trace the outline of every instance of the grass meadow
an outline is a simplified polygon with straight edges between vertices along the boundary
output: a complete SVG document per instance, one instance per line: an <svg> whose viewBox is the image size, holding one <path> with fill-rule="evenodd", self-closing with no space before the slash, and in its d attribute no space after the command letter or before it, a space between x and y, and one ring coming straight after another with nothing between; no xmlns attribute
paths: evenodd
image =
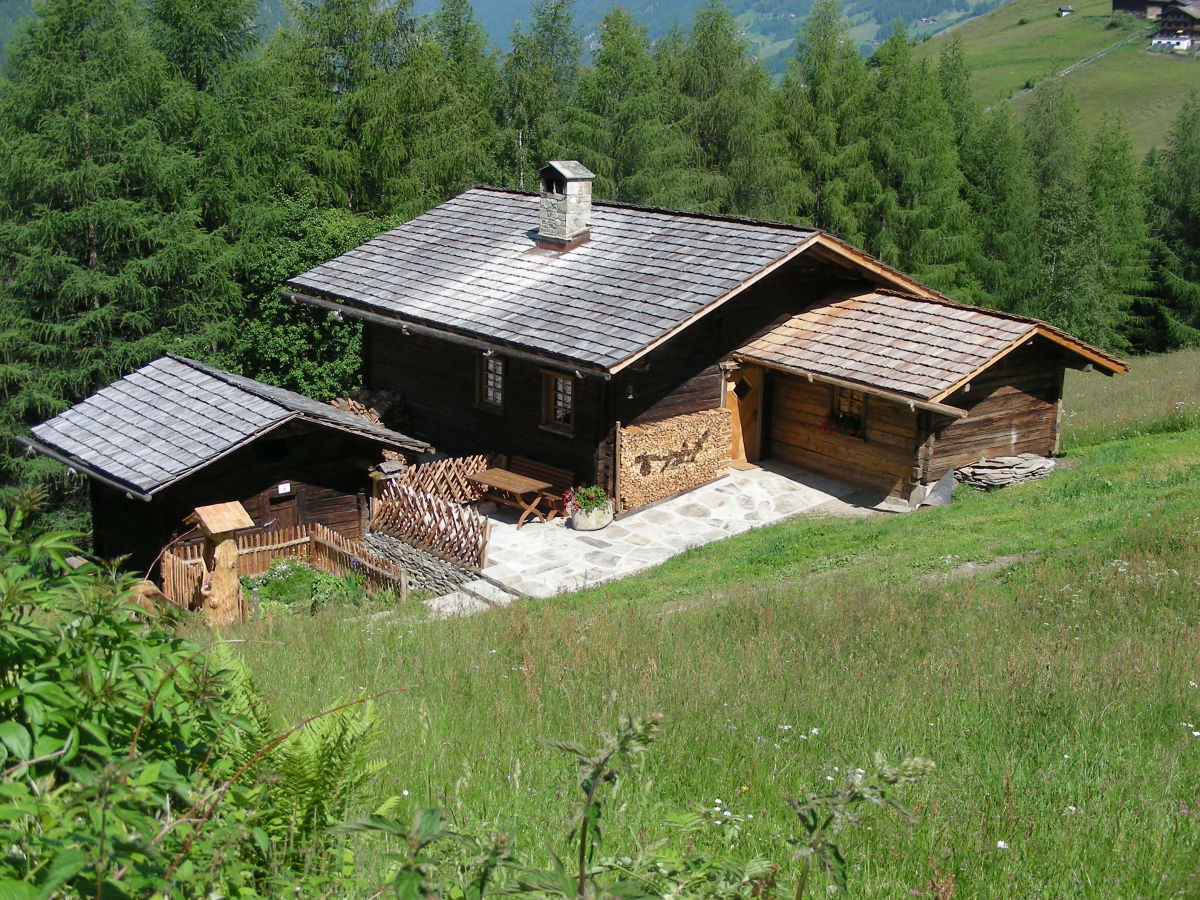
<svg viewBox="0 0 1200 900"><path fill-rule="evenodd" d="M918 52L932 59L951 34L962 37L977 101L987 106L1011 100L1017 116L1023 116L1032 96L1022 90L1027 84L1040 82L1134 34L1147 34L1065 76L1064 83L1075 96L1085 130L1095 131L1106 114L1117 113L1129 129L1136 153L1143 154L1153 146L1162 145L1182 103L1200 87L1200 59L1147 52L1149 28L1143 21L1130 28L1111 28L1111 3L1106 0L1087 0L1073 4L1078 12L1062 19L1055 14L1059 4L1038 0L1014 0L918 44Z"/></svg>
<svg viewBox="0 0 1200 900"><path fill-rule="evenodd" d="M1097 375L1070 379L1062 468L1047 480L987 494L960 490L951 507L856 519L799 518L688 552L643 575L591 590L452 621L430 622L410 608L389 619L328 610L313 616L281 615L247 627L241 652L285 718L299 718L350 697L401 688L377 701L380 772L363 811L397 795L400 817L422 805L441 804L465 832L508 831L523 858L539 862L564 849L576 776L567 757L536 742L539 736L577 739L589 745L625 711L663 713L661 740L621 782L605 814L605 853L619 855L661 838L706 852L769 857L781 864L780 891L791 891L798 865L788 838L798 833L784 798L822 788L848 768L868 765L873 753L930 756L939 769L905 796L919 819L913 827L888 811L872 810L844 838L852 894L865 897L1196 897L1200 895L1200 428L1194 415L1200 396L1200 352L1138 360L1132 373L1112 381ZM718 804L744 819L739 827L684 838L666 824L670 815ZM359 850L383 870L374 843Z"/></svg>

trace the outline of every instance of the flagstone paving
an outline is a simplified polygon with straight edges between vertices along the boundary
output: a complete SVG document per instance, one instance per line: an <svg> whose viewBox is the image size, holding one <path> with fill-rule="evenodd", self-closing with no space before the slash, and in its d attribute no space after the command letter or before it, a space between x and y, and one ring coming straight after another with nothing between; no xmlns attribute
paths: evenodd
<svg viewBox="0 0 1200 900"><path fill-rule="evenodd" d="M659 564L682 551L796 515L827 508L843 514L875 510L906 511L907 505L772 461L760 468L729 471L727 475L703 487L623 516L602 530L591 532L574 531L564 517L548 523L529 521L519 530L507 509L491 512L492 527L488 553L489 563L479 580L464 585L462 591L427 602L435 616L462 615L509 603L518 596L547 597L624 577Z"/></svg>

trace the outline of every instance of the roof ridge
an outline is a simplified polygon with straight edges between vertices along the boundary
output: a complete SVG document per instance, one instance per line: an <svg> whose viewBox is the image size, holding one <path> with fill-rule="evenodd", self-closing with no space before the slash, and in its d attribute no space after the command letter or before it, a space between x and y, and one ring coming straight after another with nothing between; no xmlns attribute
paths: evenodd
<svg viewBox="0 0 1200 900"><path fill-rule="evenodd" d="M811 226L726 214L708 213L682 209L632 203L621 201L599 200L592 199L593 206L600 206L661 214L674 217L687 217L705 220L775 228L806 233L806 235L827 234L820 229ZM477 184L471 189L522 196L538 197L538 193L530 190L505 188L482 184Z"/></svg>
<svg viewBox="0 0 1200 900"><path fill-rule="evenodd" d="M289 409L267 393L241 383L245 381L256 382L252 378L223 370L200 361L172 353L168 351L165 355L174 360L211 376L222 382L251 394L261 399L285 409ZM275 387L275 389L294 394L297 393L281 387ZM299 410L290 410L295 413Z"/></svg>

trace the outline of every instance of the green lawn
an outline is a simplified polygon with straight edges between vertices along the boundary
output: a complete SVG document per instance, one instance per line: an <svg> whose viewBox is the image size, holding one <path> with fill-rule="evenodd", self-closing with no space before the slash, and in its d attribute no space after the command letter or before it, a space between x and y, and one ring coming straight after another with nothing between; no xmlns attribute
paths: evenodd
<svg viewBox="0 0 1200 900"><path fill-rule="evenodd" d="M928 896L934 872L956 878L956 897L1073 897L1196 896L1200 889L1200 737L1200 603L1200 432L1195 426L1197 353L1139 361L1127 376L1073 380L1066 414L1072 441L1060 470L1044 481L988 494L960 491L952 507L869 519L797 519L692 551L640 576L598 589L450 622L285 615L251 627L242 651L283 714L298 718L347 697L403 687L378 701L380 755L388 764L368 805L399 795L401 813L421 804L442 804L466 832L509 831L526 859L544 860L547 846L562 849L575 773L565 757L535 742L538 736L576 738L588 744L623 711L664 713L663 737L605 812L607 852L619 853L656 838L685 841L663 824L670 813L724 802L735 814L754 814L736 838L717 828L697 849L768 856L782 864L781 891L790 891L797 865L786 838L795 832L783 798L819 787L882 750L893 757L920 753L937 761L938 772L911 793L920 824L879 813L846 838L852 893L868 897Z"/></svg>

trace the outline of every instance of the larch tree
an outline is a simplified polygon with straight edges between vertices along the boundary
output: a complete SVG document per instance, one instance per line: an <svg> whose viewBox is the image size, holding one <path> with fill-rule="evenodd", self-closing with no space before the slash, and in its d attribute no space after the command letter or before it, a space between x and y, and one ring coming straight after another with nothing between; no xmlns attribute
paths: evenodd
<svg viewBox="0 0 1200 900"><path fill-rule="evenodd" d="M228 341L238 290L228 269L225 241L202 227L190 196L196 161L174 124L186 119L193 89L171 73L168 61L152 46L141 11L128 0L48 0L12 51L7 80L0 84L0 266L7 274L0 286L0 390L5 432L48 415L167 351L209 356Z"/></svg>
<svg viewBox="0 0 1200 900"><path fill-rule="evenodd" d="M866 231L865 215L881 188L871 161L869 142L868 73L849 32L849 23L840 0L818 0L809 14L777 100L778 114L797 182L793 216L854 243L863 243Z"/></svg>
<svg viewBox="0 0 1200 900"><path fill-rule="evenodd" d="M882 188L866 219L866 246L869 251L928 284L969 299L977 296L978 289L969 264L975 252L976 240L969 208L962 198L964 183L954 139L954 130L935 74L925 62L916 59L904 28L900 23L876 53L871 92L870 156Z"/></svg>

